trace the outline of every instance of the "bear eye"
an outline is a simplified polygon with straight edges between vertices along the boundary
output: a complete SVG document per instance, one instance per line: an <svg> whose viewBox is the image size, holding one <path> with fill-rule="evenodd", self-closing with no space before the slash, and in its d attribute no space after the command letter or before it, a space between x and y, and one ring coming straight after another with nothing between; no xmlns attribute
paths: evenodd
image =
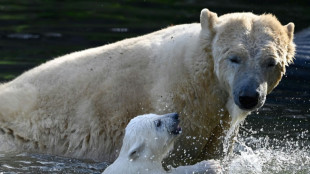
<svg viewBox="0 0 310 174"><path fill-rule="evenodd" d="M269 61L268 62L267 67L271 67L269 68L276 66L277 62L273 59Z"/></svg>
<svg viewBox="0 0 310 174"><path fill-rule="evenodd" d="M235 56L230 56L229 58L230 62L234 63L235 64L240 64L241 61L239 57Z"/></svg>
<svg viewBox="0 0 310 174"><path fill-rule="evenodd" d="M156 120L155 122L155 126L158 127L160 127L162 125L162 121L160 120Z"/></svg>

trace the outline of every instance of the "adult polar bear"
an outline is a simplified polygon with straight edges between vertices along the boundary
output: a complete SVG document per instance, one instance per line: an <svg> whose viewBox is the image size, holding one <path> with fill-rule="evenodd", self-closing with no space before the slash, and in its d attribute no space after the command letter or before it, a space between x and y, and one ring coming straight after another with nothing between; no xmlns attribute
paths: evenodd
<svg viewBox="0 0 310 174"><path fill-rule="evenodd" d="M181 124L184 132L176 143L176 147L169 160L180 160L192 163L199 160L216 156L219 152L218 148L223 142L223 137L227 131L252 111L262 106L266 96L279 82L285 71L285 66L292 62L295 49L293 42L294 23L282 26L278 20L271 15L262 15L258 16L251 13L237 13L227 14L219 17L205 8L201 13L200 23L173 26L147 35L125 40L104 46L73 53L53 60L29 71L10 82L0 86L0 114L1 150L18 149L62 155L80 158L90 158L95 160L114 161L120 148L124 129L131 118L144 113L156 113L179 112L183 117Z"/></svg>

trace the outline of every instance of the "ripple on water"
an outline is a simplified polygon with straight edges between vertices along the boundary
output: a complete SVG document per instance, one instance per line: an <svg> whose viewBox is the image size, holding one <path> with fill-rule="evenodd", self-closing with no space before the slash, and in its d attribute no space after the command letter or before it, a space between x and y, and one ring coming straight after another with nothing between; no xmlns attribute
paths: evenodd
<svg viewBox="0 0 310 174"><path fill-rule="evenodd" d="M0 153L0 171L3 172L12 174L15 173L81 173L94 173L92 174L100 173L107 167L107 163L98 163L91 161L87 161L79 160L71 158L67 158L55 156L44 154L37 154L15 153Z"/></svg>

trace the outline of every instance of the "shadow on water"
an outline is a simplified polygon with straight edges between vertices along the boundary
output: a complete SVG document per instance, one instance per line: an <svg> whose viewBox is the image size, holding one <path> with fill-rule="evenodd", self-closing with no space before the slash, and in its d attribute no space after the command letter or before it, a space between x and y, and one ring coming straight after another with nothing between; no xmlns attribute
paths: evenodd
<svg viewBox="0 0 310 174"><path fill-rule="evenodd" d="M277 88L268 96L265 106L258 111L247 117L240 129L234 154L223 161L226 173L310 173L309 137L310 101L310 29L302 30L310 26L310 7L306 0L296 2L288 0L261 1L255 0L251 1L241 0L234 1L228 0L207 1L195 0L174 1L148 0L143 2L134 0L112 1L105 2L98 0L87 1L83 0L69 1L47 0L43 1L35 0L24 1L14 0L1 0L0 8L0 82L9 81L23 72L46 61L58 56L75 51L111 43L126 38L144 34L172 25L183 23L199 22L199 14L201 9L205 7L220 14L237 11L250 11L258 14L268 12L275 14L283 24L293 21L298 32L295 39L297 46L297 53L295 63L288 68L287 73ZM106 164L47 155L29 154L0 153L0 171L15 173L99 173L105 168Z"/></svg>

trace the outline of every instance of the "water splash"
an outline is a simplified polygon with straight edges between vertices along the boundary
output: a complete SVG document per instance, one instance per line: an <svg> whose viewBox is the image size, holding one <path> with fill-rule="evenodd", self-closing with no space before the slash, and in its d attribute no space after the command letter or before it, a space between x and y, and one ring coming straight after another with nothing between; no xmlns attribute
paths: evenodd
<svg viewBox="0 0 310 174"><path fill-rule="evenodd" d="M264 174L266 173L271 174L275 173L288 174L305 174L310 173L310 146L308 145L301 146L300 144L304 142L292 141L289 138L280 140L275 138L272 139L267 136L263 137L256 138L252 136L239 136L236 141L234 150L233 154L225 157L222 163L224 169L224 173L231 174ZM305 133L301 132L299 136L304 136Z"/></svg>

